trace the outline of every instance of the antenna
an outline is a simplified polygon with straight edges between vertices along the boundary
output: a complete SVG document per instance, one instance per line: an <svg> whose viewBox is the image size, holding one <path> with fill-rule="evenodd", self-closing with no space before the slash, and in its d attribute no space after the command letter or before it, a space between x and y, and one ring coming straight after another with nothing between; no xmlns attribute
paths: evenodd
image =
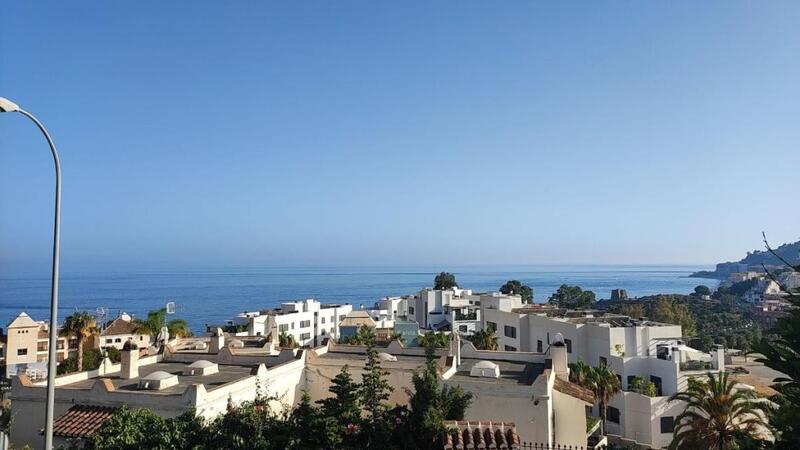
<svg viewBox="0 0 800 450"><path fill-rule="evenodd" d="M174 314L176 311L176 303L173 301L168 301L166 304L166 310L167 314Z"/></svg>

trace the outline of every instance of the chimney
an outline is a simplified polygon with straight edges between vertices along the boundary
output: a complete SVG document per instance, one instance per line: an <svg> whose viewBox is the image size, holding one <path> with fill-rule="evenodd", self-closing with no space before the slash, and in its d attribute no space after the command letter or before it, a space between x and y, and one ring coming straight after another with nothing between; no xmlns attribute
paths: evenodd
<svg viewBox="0 0 800 450"><path fill-rule="evenodd" d="M563 337L560 333L556 333L553 339L553 342L550 347L550 354L554 371L557 376L562 375L560 376L568 377L569 373L567 349Z"/></svg>
<svg viewBox="0 0 800 450"><path fill-rule="evenodd" d="M129 339L124 345L121 354L121 367L120 378L125 379L129 379L138 378L139 374L138 371L139 349L135 342Z"/></svg>
<svg viewBox="0 0 800 450"><path fill-rule="evenodd" d="M211 339L209 350L210 353L218 353L224 346L224 334L221 328L218 327L212 332Z"/></svg>
<svg viewBox="0 0 800 450"><path fill-rule="evenodd" d="M725 371L725 353L723 345L716 344L711 352L711 360L713 368L719 371Z"/></svg>
<svg viewBox="0 0 800 450"><path fill-rule="evenodd" d="M682 351L678 348L680 347L672 347L671 350L673 363L674 363L679 369L682 362Z"/></svg>

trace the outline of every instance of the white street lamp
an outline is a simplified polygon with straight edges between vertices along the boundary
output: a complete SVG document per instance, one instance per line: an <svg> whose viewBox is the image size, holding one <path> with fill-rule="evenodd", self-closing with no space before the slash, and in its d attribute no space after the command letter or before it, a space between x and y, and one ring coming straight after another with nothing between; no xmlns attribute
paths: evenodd
<svg viewBox="0 0 800 450"><path fill-rule="evenodd" d="M45 450L51 450L53 443L53 433L56 366L57 326L58 286L59 270L60 236L61 173L60 162L56 148L49 134L43 125L37 118L6 98L0 97L0 112L17 112L27 117L36 124L48 142L55 163L55 197L54 230L52 265L51 296L48 355L47 394L47 399L45 423Z"/></svg>

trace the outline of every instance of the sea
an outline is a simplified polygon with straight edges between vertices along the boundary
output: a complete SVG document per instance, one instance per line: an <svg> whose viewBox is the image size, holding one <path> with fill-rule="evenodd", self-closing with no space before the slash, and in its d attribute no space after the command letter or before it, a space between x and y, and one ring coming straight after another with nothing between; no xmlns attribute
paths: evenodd
<svg viewBox="0 0 800 450"><path fill-rule="evenodd" d="M543 303L562 284L577 285L596 294L598 299L610 298L611 289L622 288L632 297L660 294L688 294L700 283L715 288L718 280L689 278L690 273L714 268L700 265L471 265L465 266L274 267L131 271L93 271L64 273L60 279L59 320L77 310L87 310L105 319L111 319L123 311L138 317L146 316L147 311L164 307L168 301L176 304L174 317L187 320L193 331L202 332L207 324L222 324L240 312L271 308L285 301L314 298L326 303L350 303L356 307L370 307L381 297L411 294L432 285L435 274L443 270L454 273L460 286L477 292L495 291L508 280L517 279L534 288L534 302ZM49 320L50 278L45 274L0 274L0 326L5 326L22 311L26 312L35 320Z"/></svg>

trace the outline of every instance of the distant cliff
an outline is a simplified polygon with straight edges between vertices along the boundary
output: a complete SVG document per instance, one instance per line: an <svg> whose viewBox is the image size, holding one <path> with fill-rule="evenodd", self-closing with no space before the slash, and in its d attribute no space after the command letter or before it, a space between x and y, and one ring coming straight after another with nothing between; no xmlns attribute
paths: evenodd
<svg viewBox="0 0 800 450"><path fill-rule="evenodd" d="M763 271L762 264L768 267L779 268L783 264L773 255L765 250L755 250L747 253L747 256L736 262L726 262L717 264L715 271L700 271L689 276L693 277L727 279L731 273L750 271ZM800 241L784 244L774 249L777 254L791 264L796 265L800 264Z"/></svg>

